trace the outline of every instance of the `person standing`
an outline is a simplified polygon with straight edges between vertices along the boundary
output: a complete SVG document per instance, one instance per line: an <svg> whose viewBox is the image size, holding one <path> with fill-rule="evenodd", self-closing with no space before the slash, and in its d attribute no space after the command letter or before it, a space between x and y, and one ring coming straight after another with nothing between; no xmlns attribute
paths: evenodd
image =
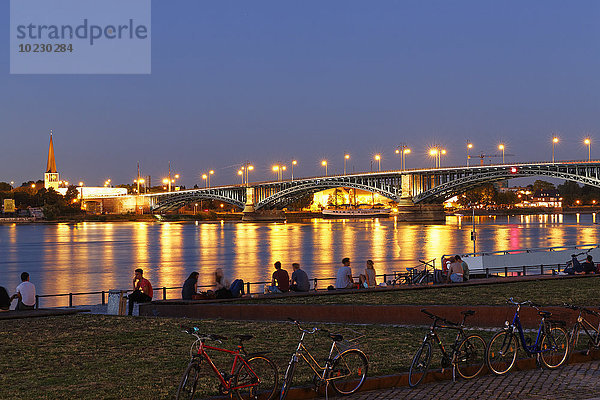
<svg viewBox="0 0 600 400"><path fill-rule="evenodd" d="M141 303L150 302L153 296L153 291L151 283L143 277L143 271L140 267L134 271L133 286L133 292L128 297L129 302L128 315L132 315L135 302Z"/></svg>
<svg viewBox="0 0 600 400"><path fill-rule="evenodd" d="M10 300L19 299L15 310L20 311L32 310L35 308L36 298L36 294L35 285L29 282L29 275L26 271L21 274L21 283L16 288L16 293L12 296Z"/></svg>
<svg viewBox="0 0 600 400"><path fill-rule="evenodd" d="M345 257L342 261L342 266L338 270L336 276L336 289L349 289L355 287L354 281L352 277L352 272L350 266L350 259Z"/></svg>
<svg viewBox="0 0 600 400"><path fill-rule="evenodd" d="M275 270L272 275L271 287L268 289L272 292L277 293L279 292L284 293L290 291L290 280L289 275L287 271L281 268L281 263L282 262L278 261L274 263Z"/></svg>
<svg viewBox="0 0 600 400"><path fill-rule="evenodd" d="M309 279L305 271L301 269L299 263L292 263L293 270L290 282L290 290L297 292L308 292L310 289L310 284Z"/></svg>

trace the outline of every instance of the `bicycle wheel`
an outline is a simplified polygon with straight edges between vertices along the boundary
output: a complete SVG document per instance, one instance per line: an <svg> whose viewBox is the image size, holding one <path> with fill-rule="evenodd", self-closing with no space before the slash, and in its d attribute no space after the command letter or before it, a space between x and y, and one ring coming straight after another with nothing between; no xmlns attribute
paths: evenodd
<svg viewBox="0 0 600 400"><path fill-rule="evenodd" d="M193 359L189 363L185 370L183 375L179 386L177 391L176 400L182 400L186 399L193 400L197 385L200 374L200 361Z"/></svg>
<svg viewBox="0 0 600 400"><path fill-rule="evenodd" d="M291 387L297 361L291 360L287 367L283 382L282 388L280 394L280 400L285 400L286 397L288 392Z"/></svg>
<svg viewBox="0 0 600 400"><path fill-rule="evenodd" d="M506 331L501 331L494 335L487 346L486 357L486 362L489 369L496 375L502 375L508 372L513 366L515 362L517 354L518 346L516 338L512 332Z"/></svg>
<svg viewBox="0 0 600 400"><path fill-rule="evenodd" d="M268 358L264 356L252 356L246 360L246 364L242 363L233 379L233 388L239 400L248 400L252 399L269 400L274 398L278 383L278 375L277 368L273 362Z"/></svg>
<svg viewBox="0 0 600 400"><path fill-rule="evenodd" d="M546 332L542 338L540 347L541 349L541 358L542 362L547 368L552 369L558 368L560 366L566 361L569 350L569 338L566 331L560 327L553 327L547 332Z"/></svg>
<svg viewBox="0 0 600 400"><path fill-rule="evenodd" d="M341 395L349 395L358 391L364 382L368 371L368 362L364 353L360 350L352 349L342 352L339 356L334 359L331 370L328 375L328 379L334 390Z"/></svg>
<svg viewBox="0 0 600 400"><path fill-rule="evenodd" d="M431 344L429 340L425 340L421 346L418 350L413 359L409 371L408 381L410 387L415 387L424 379L427 374L428 368L431 358Z"/></svg>
<svg viewBox="0 0 600 400"><path fill-rule="evenodd" d="M485 362L486 343L481 336L474 334L464 339L460 344L458 348L455 360L456 364L456 368L460 376L466 379L470 379L476 377L483 369Z"/></svg>

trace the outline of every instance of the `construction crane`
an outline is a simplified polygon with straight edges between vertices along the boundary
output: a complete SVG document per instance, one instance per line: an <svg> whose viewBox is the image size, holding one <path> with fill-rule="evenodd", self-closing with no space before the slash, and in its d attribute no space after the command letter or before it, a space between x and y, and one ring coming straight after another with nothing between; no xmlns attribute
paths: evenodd
<svg viewBox="0 0 600 400"><path fill-rule="evenodd" d="M480 153L479 155L475 155L473 156L469 155L468 158L470 159L474 157L476 157L480 158L480 165L483 166L484 164L484 159L487 158L502 158L503 156L502 154L490 154ZM504 158L505 157L514 156L513 154L504 154Z"/></svg>

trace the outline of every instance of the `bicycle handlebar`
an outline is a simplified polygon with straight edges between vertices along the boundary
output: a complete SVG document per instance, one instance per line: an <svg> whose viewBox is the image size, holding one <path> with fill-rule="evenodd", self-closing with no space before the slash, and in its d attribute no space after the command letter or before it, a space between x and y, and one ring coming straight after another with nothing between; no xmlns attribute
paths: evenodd
<svg viewBox="0 0 600 400"><path fill-rule="evenodd" d="M321 330L315 327L314 327L310 330L304 329L300 324L300 322L292 318L288 317L287 319L295 324L301 332L307 333L309 334L313 334ZM327 330L321 329L322 331L326 331Z"/></svg>
<svg viewBox="0 0 600 400"><path fill-rule="evenodd" d="M433 314L425 309L421 309L421 313L422 312L427 315L432 319L436 320L436 319L441 321L447 324L456 326L460 326L460 324L450 321L446 319Z"/></svg>
<svg viewBox="0 0 600 400"><path fill-rule="evenodd" d="M562 307L569 308L574 310L578 310L586 312L588 314L600 317L600 313L597 312L586 308L584 307L574 305L565 303L563 303Z"/></svg>
<svg viewBox="0 0 600 400"><path fill-rule="evenodd" d="M196 337L200 340L209 340L221 342L224 340L228 340L228 338L227 337L215 334L207 334L199 333L199 329L196 327L185 328L184 332L195 336Z"/></svg>

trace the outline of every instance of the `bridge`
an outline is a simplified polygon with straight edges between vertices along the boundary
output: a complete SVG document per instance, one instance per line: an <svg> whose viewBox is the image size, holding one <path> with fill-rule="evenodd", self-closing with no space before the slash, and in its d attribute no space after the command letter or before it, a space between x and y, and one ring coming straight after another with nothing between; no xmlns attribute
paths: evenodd
<svg viewBox="0 0 600 400"><path fill-rule="evenodd" d="M305 196L327 189L339 187L357 189L376 193L402 205L429 204L438 204L449 198L486 183L521 177L532 177L537 176L558 178L593 186L600 187L600 161L564 161L553 163L528 163L422 169L399 170L341 175L313 177L273 182L253 182L248 185L234 185L195 189L146 195L153 211L162 212L178 209L190 203L205 200L216 200L242 208L258 210L280 209Z"/></svg>

